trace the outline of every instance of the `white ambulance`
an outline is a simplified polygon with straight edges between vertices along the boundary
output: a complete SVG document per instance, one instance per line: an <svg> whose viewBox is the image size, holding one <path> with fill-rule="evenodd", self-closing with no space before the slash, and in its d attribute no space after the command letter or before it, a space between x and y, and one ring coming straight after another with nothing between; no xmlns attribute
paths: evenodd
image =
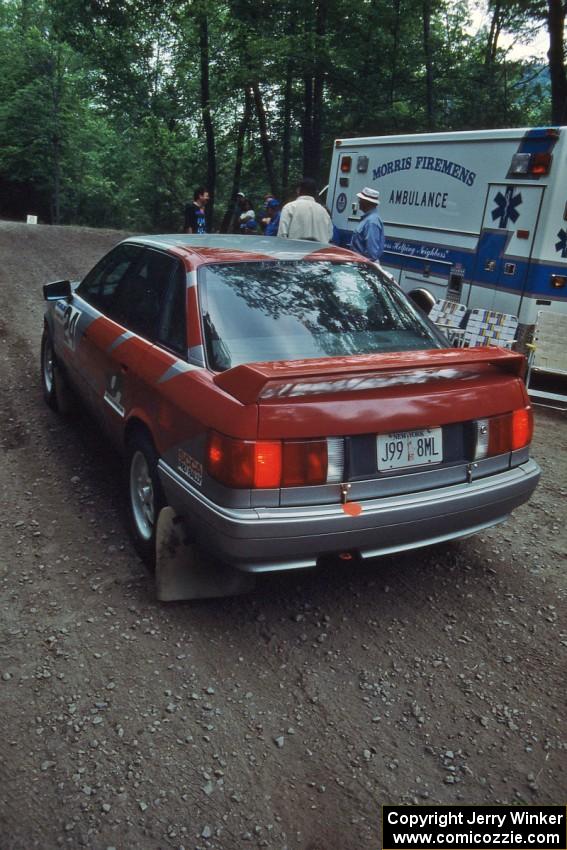
<svg viewBox="0 0 567 850"><path fill-rule="evenodd" d="M335 240L346 246L361 217L356 194L366 186L380 191L380 214L384 222L386 242L381 264L396 278L403 289L427 311L437 297L516 315L523 330L534 325L538 311L545 309L567 313L567 127L493 130L336 140L326 201L336 229Z"/></svg>

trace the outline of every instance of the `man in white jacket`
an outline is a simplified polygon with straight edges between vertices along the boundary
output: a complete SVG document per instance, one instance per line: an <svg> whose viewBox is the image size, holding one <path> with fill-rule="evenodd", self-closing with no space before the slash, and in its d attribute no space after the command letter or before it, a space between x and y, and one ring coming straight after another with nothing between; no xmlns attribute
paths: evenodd
<svg viewBox="0 0 567 850"><path fill-rule="evenodd" d="M299 185L297 199L285 205L282 211L277 236L292 239L312 240L326 243L330 242L332 234L332 225L330 217L327 211L316 199L317 190L315 181L310 178L303 178Z"/></svg>

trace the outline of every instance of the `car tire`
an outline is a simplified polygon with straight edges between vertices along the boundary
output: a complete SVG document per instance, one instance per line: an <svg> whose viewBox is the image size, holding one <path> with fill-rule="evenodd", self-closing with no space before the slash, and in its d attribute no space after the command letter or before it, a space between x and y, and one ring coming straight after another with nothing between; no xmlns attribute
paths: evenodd
<svg viewBox="0 0 567 850"><path fill-rule="evenodd" d="M159 458L150 436L138 430L128 441L126 459L126 488L130 528L136 549L146 564L151 568L155 568L156 552L156 530L159 513L166 503L157 470Z"/></svg>
<svg viewBox="0 0 567 850"><path fill-rule="evenodd" d="M58 411L56 384L57 377L56 374L55 355L51 335L46 327L43 332L41 343L41 381L44 399L48 406L53 410Z"/></svg>
<svg viewBox="0 0 567 850"><path fill-rule="evenodd" d="M65 416L70 416L76 411L76 399L75 394L70 385L62 368L57 362L50 332L46 327L43 333L41 345L41 380L44 399L51 409Z"/></svg>

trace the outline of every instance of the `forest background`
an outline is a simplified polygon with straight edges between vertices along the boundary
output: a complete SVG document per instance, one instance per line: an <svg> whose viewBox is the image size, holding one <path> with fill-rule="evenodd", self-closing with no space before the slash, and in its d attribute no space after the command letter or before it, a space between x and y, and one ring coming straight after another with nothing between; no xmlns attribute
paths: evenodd
<svg viewBox="0 0 567 850"><path fill-rule="evenodd" d="M326 184L334 139L341 137L567 123L567 84L563 35L565 10L562 0L489 0L487 25L473 35L468 4L455 0L217 0L0 0L0 217L19 218L34 212L42 221L160 232L180 231L184 206L199 184L211 189L210 227L226 230L237 190L244 190L258 204L268 190L286 200L302 174ZM504 35L526 44L543 27L549 34L548 60L512 57L501 45Z"/></svg>

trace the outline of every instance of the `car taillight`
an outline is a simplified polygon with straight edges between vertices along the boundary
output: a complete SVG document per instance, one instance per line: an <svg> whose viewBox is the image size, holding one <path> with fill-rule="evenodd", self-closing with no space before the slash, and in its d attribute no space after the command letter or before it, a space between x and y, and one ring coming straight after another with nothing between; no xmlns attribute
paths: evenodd
<svg viewBox="0 0 567 850"><path fill-rule="evenodd" d="M283 451L282 486L299 486L303 484L313 485L326 483L328 458L326 441L318 441L294 442L284 442Z"/></svg>
<svg viewBox="0 0 567 850"><path fill-rule="evenodd" d="M344 461L343 439L332 439L293 441L247 441L234 439L212 431L207 442L206 466L210 476L229 487L243 489L263 489L297 486L316 485L341 481L343 477Z"/></svg>
<svg viewBox="0 0 567 850"><path fill-rule="evenodd" d="M530 444L533 436L533 412L531 407L519 409L512 413L512 450L516 450L524 447Z"/></svg>
<svg viewBox="0 0 567 850"><path fill-rule="evenodd" d="M206 458L208 472L214 478L227 486L235 488L276 488L280 486L281 474L281 443L277 441L246 441L234 439L212 431L209 435Z"/></svg>
<svg viewBox="0 0 567 850"><path fill-rule="evenodd" d="M531 441L533 434L533 416L531 407L516 410L510 413L475 421L476 435L474 458L476 460L501 454L526 447Z"/></svg>
<svg viewBox="0 0 567 850"><path fill-rule="evenodd" d="M282 460L281 444L278 442L263 441L253 444L254 467L253 488L270 488L279 487L279 482L281 478Z"/></svg>
<svg viewBox="0 0 567 850"><path fill-rule="evenodd" d="M343 156L340 165L340 169L342 173L349 173L351 169L352 163L352 158L349 156Z"/></svg>

